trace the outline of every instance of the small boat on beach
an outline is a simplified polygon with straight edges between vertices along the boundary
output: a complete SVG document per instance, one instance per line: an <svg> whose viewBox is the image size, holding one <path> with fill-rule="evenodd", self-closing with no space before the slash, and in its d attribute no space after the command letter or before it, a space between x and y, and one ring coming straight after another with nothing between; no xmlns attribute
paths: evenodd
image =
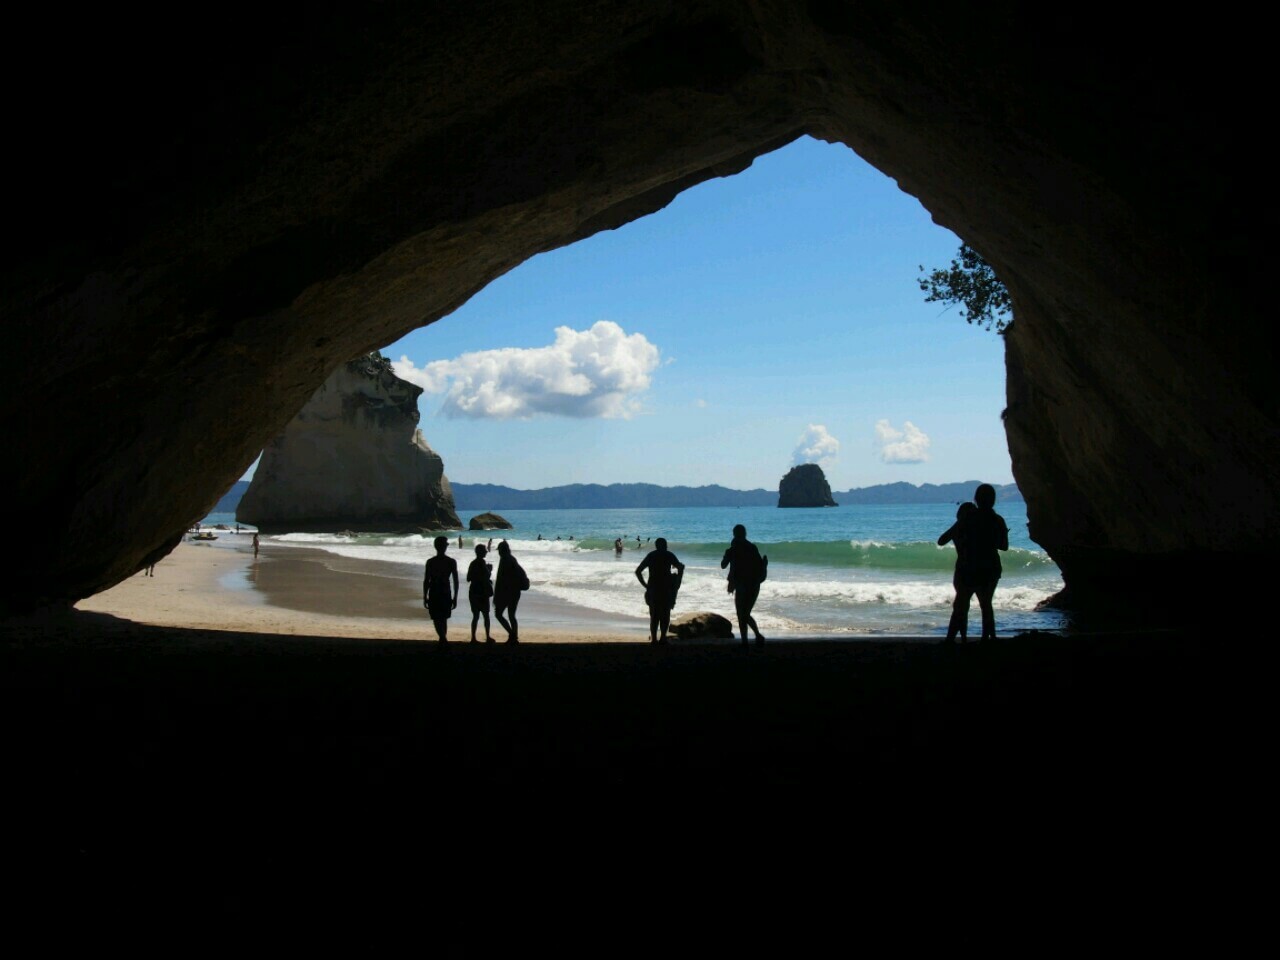
<svg viewBox="0 0 1280 960"><path fill-rule="evenodd" d="M218 539L217 535L209 532L197 532L199 533L192 534L190 539L197 541L210 541Z"/></svg>

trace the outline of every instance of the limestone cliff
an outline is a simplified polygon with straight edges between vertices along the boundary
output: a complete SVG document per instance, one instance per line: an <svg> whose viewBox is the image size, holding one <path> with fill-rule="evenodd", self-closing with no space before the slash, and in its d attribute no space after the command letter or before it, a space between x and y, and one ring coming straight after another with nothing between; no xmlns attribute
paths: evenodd
<svg viewBox="0 0 1280 960"><path fill-rule="evenodd" d="M780 481L778 507L832 507L837 505L832 496L830 487L820 466L816 464L811 463L794 466Z"/></svg>
<svg viewBox="0 0 1280 960"><path fill-rule="evenodd" d="M268 533L292 531L393 531L461 528L441 457L428 446L418 426L417 401L422 389L395 376L389 361L374 352L339 366L281 433L265 448L252 482L237 507L236 519Z"/></svg>

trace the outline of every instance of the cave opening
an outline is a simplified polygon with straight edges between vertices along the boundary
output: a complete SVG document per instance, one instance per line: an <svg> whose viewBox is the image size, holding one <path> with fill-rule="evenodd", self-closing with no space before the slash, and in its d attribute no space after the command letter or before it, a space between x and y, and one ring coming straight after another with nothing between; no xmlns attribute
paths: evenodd
<svg viewBox="0 0 1280 960"><path fill-rule="evenodd" d="M754 515L753 529L767 540L813 542L788 548L803 566L791 588L829 596L826 617L781 616L792 629L931 632L945 625L950 573L930 542L951 522L955 504L984 481L1016 494L1001 419L1005 379L1001 339L922 297L919 270L950 260L959 241L895 183L844 146L804 137L759 157L745 171L692 186L653 214L532 258L486 286L454 312L381 348L398 375L422 388L421 429L443 461L462 519L487 510L518 514L518 536L574 536L601 549L652 517L609 515L607 505L640 496L636 491L590 491L581 506L607 508L587 518L547 515L554 488L652 485L773 495L791 465L819 462L837 502L872 510L857 518L814 517L806 533L797 533L789 510ZM1007 504L1016 559L1004 602L1015 630L1061 627L1061 615L1034 609L1062 586L1057 567L1027 535L1025 507L1017 497ZM879 563L860 542L882 539L920 553L921 568L859 583L831 552L840 540L865 566ZM874 511L894 501L930 504L908 531L886 532ZM583 592L552 564L540 572L571 601L606 609L599 590ZM687 532L694 552L729 534L725 531ZM545 493L541 509L501 497ZM324 546L339 553L367 549L338 540ZM872 606L889 604L893 613L867 616Z"/></svg>

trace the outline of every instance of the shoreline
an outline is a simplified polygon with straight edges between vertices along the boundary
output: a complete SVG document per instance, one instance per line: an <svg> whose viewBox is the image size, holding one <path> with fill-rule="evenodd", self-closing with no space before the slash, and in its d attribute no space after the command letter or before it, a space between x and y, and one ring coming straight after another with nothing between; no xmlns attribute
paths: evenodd
<svg viewBox="0 0 1280 960"><path fill-rule="evenodd" d="M78 602L74 609L156 627L299 636L437 642L416 582L404 578L395 563L337 557L321 550L264 543L256 561L248 543L223 546L183 541L156 566L154 577L139 572L106 591ZM637 617L633 630L620 618L602 618L535 591L522 598L519 610L521 643L647 643L647 621ZM458 606L449 622L449 641L469 642L471 614L463 581ZM501 644L507 635L491 613L492 637ZM476 634L483 642L483 618Z"/></svg>

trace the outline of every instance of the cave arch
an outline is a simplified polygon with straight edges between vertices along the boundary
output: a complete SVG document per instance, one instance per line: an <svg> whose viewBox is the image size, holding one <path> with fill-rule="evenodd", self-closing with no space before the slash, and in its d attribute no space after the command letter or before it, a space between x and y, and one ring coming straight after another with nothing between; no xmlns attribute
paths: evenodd
<svg viewBox="0 0 1280 960"><path fill-rule="evenodd" d="M1250 240L1251 133L1219 108L1254 87L1248 50L1209 76L1166 52L1209 43L1216 25L1098 28L1078 9L1059 22L1028 21L1016 3L914 16L893 3L547 3L536 7L496 0L470 10L428 11L392 3L307 24L255 15L253 34L215 27L168 57L104 24L87 24L80 42L51 30L72 72L17 107L16 125L33 132L13 179L27 188L12 220L0 315L17 341L4 399L13 461L6 485L26 563L4 586L4 610L74 602L136 572L203 514L336 365L445 314L523 259L656 210L689 185L734 172L803 133L846 144L891 177L994 265L1011 289L1018 323L1006 338L1007 430L1015 477L1026 496L1032 535L1056 560L1077 605L1157 605L1204 587L1203 573L1260 557L1278 530L1276 410L1268 350L1260 350L1260 253Z"/></svg>

